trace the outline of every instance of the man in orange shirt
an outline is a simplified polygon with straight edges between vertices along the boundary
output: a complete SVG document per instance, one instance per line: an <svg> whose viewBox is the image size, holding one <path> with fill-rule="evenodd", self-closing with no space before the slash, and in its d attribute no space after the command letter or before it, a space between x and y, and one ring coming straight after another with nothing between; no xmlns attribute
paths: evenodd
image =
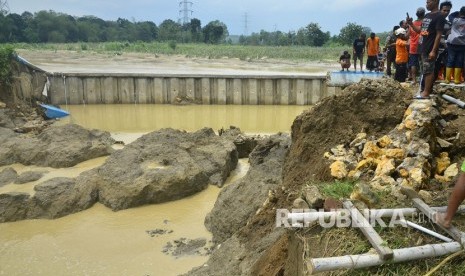
<svg viewBox="0 0 465 276"><path fill-rule="evenodd" d="M366 46L367 52L367 61L366 68L371 72L376 69L377 72L378 65L377 56L380 51L379 38L380 37L376 37L375 33L371 33L369 39L368 37Z"/></svg>

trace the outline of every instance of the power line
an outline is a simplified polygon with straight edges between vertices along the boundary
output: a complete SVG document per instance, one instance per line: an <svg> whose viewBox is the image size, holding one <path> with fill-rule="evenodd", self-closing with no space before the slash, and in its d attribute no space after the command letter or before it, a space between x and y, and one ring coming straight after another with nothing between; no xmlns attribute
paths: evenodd
<svg viewBox="0 0 465 276"><path fill-rule="evenodd" d="M8 4L7 0L0 0L0 13L4 15L5 15L9 13L10 13L9 5Z"/></svg>
<svg viewBox="0 0 465 276"><path fill-rule="evenodd" d="M180 17L182 14L182 18L179 20L183 23L181 24L184 25L190 23L189 12L191 16L193 13L192 6L193 4L194 3L186 0L183 0L179 2L179 6L180 8L179 13Z"/></svg>

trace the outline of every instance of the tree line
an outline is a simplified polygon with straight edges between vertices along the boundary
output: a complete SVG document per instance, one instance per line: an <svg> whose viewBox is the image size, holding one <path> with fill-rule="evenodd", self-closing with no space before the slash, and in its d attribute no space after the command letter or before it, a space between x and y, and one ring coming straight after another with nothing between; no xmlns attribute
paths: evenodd
<svg viewBox="0 0 465 276"><path fill-rule="evenodd" d="M206 43L210 44L231 43L227 26L219 20L212 21L203 27L200 20L195 18L186 24L181 24L170 19L164 20L158 27L154 22L148 21L135 22L120 17L115 21L104 20L94 16L76 17L50 10L48 11L40 11L33 14L26 11L20 15L14 13L6 14L0 13L0 43L62 43L85 42L102 42L123 41L134 42L138 41L149 42L163 42L168 41L182 43ZM349 45L363 32L367 34L371 32L370 28L361 26L354 23L349 23L341 29L339 35L331 36L329 32L323 32L318 24L312 22L297 31L283 32L279 31L269 32L263 30L258 33L253 33L248 36L239 36L239 44L247 45L289 46L294 45L319 47L330 44ZM380 35L382 40L387 32Z"/></svg>

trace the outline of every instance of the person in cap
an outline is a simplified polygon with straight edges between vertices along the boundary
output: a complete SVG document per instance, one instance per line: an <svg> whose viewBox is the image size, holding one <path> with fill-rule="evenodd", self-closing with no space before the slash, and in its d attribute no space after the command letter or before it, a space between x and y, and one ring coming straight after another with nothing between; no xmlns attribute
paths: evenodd
<svg viewBox="0 0 465 276"><path fill-rule="evenodd" d="M394 79L399 82L405 82L407 78L408 74L407 70L408 54L407 48L409 44L408 45L407 38L407 33L406 29L402 28L398 28L395 33L397 37L396 44L396 70L395 74Z"/></svg>
<svg viewBox="0 0 465 276"><path fill-rule="evenodd" d="M420 59L419 51L418 46L419 48L419 42L420 34L416 32L409 26L410 30L409 57L408 66L410 73L412 84L417 84L417 73L420 67L419 61ZM416 12L417 19L411 23L418 28L421 28L422 22L426 12L423 7L419 7Z"/></svg>
<svg viewBox="0 0 465 276"><path fill-rule="evenodd" d="M340 56L339 61L339 62L341 65L342 70L340 71L344 71L345 68L348 72L351 65L350 60L351 62L351 56L348 51L344 51L342 55Z"/></svg>

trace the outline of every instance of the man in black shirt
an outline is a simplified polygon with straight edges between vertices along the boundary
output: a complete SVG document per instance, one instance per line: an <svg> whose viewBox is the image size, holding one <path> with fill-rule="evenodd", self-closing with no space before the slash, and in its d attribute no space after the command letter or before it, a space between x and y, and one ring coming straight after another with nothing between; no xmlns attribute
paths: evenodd
<svg viewBox="0 0 465 276"><path fill-rule="evenodd" d="M424 90L420 92L421 93L415 97L418 99L428 99L430 96L434 82L434 72L435 62L437 57L440 40L444 29L445 19L442 13L439 12L439 0L426 0L426 7L429 12L423 20L421 28L413 25L413 19L407 16L407 21L414 31L421 34L420 40L422 71L422 77L425 82Z"/></svg>
<svg viewBox="0 0 465 276"><path fill-rule="evenodd" d="M359 38L355 39L353 45L353 54L354 66L354 70L356 73L357 63L357 59L361 60L360 61L360 69L363 73L363 58L365 50L366 42L366 35L363 33L362 33Z"/></svg>

